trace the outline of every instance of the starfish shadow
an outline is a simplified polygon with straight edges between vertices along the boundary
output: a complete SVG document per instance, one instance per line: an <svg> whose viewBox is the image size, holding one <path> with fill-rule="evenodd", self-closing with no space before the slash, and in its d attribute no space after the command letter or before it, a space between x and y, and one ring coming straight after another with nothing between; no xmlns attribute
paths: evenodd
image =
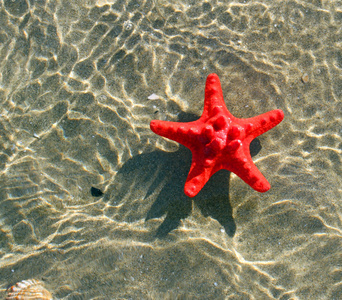
<svg viewBox="0 0 342 300"><path fill-rule="evenodd" d="M191 154L190 150L179 144L179 149L174 152L155 151L136 156L126 162L116 175L115 182L119 183L121 187L108 187L116 189L114 193L110 191L110 196L106 193L108 197L116 199L116 202L124 198L128 190L132 190L132 181L147 191L145 192L144 201L151 197L155 199L153 204L147 212L145 220L155 219L166 215L162 223L158 228L156 232L156 237L161 238L167 236L167 234L178 227L181 221L190 215L192 210L192 199L204 216L209 216L215 219L224 227L227 234L232 237L235 233L236 227L232 214L232 208L229 199L229 184L230 172L225 170L221 170L214 174L197 196L190 198L184 194L184 184L190 168L191 162ZM255 139L251 144L250 148L252 156L256 155L261 149L259 140ZM182 122L189 122L198 119L198 116L184 113L178 119Z"/></svg>
<svg viewBox="0 0 342 300"><path fill-rule="evenodd" d="M175 229L180 225L180 221L190 215L192 208L192 199L204 216L210 216L218 221L225 229L229 236L233 236L236 230L236 226L232 216L232 208L229 199L229 177L230 173L226 171L220 171L213 175L209 181L196 197L190 198L184 194L184 184L190 167L191 155L189 150L185 148L176 152L188 152L189 160L180 166L170 178L168 183L163 187L156 200L151 207L146 217L146 220L160 217L167 214L164 220L157 230L156 236L160 238L164 237L171 231Z"/></svg>
<svg viewBox="0 0 342 300"><path fill-rule="evenodd" d="M235 236L236 226L232 214L232 208L229 199L229 184L230 172L225 170L221 170L214 174L196 197L190 198L184 194L184 184L190 168L191 162L191 151L180 144L180 149L173 153L165 153L166 155L162 161L167 164L167 168L172 168L167 183L163 187L157 198L151 207L146 217L146 220L155 218L159 218L166 214L166 216L164 220L157 230L156 236L160 238L164 237L171 231L175 229L180 225L180 221L190 215L192 208L192 199L205 217L209 216L218 221L224 228L229 237ZM255 139L251 144L251 154L254 155L258 153L261 148L259 140ZM157 179L146 194L147 198L160 183Z"/></svg>

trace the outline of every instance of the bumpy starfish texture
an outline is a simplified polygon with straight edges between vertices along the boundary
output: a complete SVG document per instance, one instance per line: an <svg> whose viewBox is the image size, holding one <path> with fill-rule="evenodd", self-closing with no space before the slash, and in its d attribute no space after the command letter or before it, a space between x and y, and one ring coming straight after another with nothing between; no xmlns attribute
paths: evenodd
<svg viewBox="0 0 342 300"><path fill-rule="evenodd" d="M258 116L246 119L240 119L233 116L226 107L224 101L220 81L216 74L210 74L207 78L205 90L205 97L203 114L197 121L185 123L153 120L150 124L150 128L154 133L175 141L185 146L191 150L192 154L192 161L190 171L186 180L184 191L187 196L192 197L196 196L213 174L222 169L225 169L234 173L254 189L259 192L267 192L270 188L270 184L254 164L251 157L249 148L250 144L253 139L274 127L282 121L284 117L283 111L279 109L268 112Z"/></svg>

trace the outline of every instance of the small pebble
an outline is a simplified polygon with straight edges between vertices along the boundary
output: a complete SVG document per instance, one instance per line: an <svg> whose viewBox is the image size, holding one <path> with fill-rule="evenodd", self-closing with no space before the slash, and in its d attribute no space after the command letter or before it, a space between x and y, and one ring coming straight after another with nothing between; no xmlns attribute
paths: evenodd
<svg viewBox="0 0 342 300"><path fill-rule="evenodd" d="M309 75L306 73L304 73L301 78L301 79L303 83L307 83L309 80Z"/></svg>
<svg viewBox="0 0 342 300"><path fill-rule="evenodd" d="M91 187L91 195L94 197L99 197L103 195L103 192L101 190L94 187Z"/></svg>

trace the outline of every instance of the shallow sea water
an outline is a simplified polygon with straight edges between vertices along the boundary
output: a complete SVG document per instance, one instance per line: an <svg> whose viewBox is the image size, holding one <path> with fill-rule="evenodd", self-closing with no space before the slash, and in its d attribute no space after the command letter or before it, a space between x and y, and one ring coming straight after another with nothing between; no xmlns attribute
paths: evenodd
<svg viewBox="0 0 342 300"><path fill-rule="evenodd" d="M112 0L63 1L31 0L0 0L0 265L1 298L5 298L6 288L18 281L31 278L41 280L57 299L342 299L342 116L342 1L276 1ZM271 190L263 194L254 191L235 175L222 170L214 175L199 195L192 199L184 196L183 189L192 156L186 148L152 133L148 126L151 119L191 121L202 114L206 76L214 72L219 75L227 108L237 117L247 118L278 108L285 112L284 122L258 138L258 150L252 159L272 185ZM100 189L105 195L96 198L91 195L91 186Z"/></svg>

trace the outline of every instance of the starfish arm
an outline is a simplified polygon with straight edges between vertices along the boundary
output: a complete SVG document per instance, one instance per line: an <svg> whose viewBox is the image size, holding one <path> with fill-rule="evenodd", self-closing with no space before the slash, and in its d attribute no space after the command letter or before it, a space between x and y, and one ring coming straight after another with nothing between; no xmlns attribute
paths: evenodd
<svg viewBox="0 0 342 300"><path fill-rule="evenodd" d="M217 114L220 110L222 111L230 117L231 116L232 116L226 107L223 96L223 94L220 81L218 76L214 73L208 75L206 82L205 91L205 96L203 113L201 117L201 119L207 119L213 115Z"/></svg>
<svg viewBox="0 0 342 300"><path fill-rule="evenodd" d="M155 133L166 138L173 140L191 149L193 149L197 139L197 135L199 134L199 130L196 130L197 121L186 123L155 120L152 120L150 124L150 129Z"/></svg>
<svg viewBox="0 0 342 300"><path fill-rule="evenodd" d="M201 156L197 153L194 153L194 151L192 151L193 154L191 167L185 184L184 189L185 194L189 197L193 197L197 195L210 178L212 174L212 167L208 166L207 167L200 161L198 157Z"/></svg>
<svg viewBox="0 0 342 300"><path fill-rule="evenodd" d="M243 170L239 170L237 173L233 172L237 175L251 187L255 190L262 193L268 191L271 187L268 181L267 180L260 171L255 165L254 162L248 172L247 172Z"/></svg>
<svg viewBox="0 0 342 300"><path fill-rule="evenodd" d="M229 166L229 171L233 172L235 174L248 184L251 187L255 190L259 192L265 192L269 190L271 186L267 180L253 162L252 159L249 154L248 154L244 160L241 164L237 164L234 166Z"/></svg>
<svg viewBox="0 0 342 300"><path fill-rule="evenodd" d="M240 119L238 120L243 120L242 122L245 126L246 130L246 134L250 137L250 141L271 129L277 125L283 120L284 116L284 114L282 110L278 109L277 110L273 110L255 117L250 118L246 119Z"/></svg>

